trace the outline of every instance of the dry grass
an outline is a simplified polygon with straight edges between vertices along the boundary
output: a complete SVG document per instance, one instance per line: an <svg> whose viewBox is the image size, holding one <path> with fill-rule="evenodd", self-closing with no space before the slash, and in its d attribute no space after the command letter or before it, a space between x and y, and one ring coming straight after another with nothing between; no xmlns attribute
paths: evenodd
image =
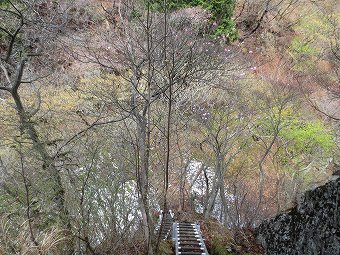
<svg viewBox="0 0 340 255"><path fill-rule="evenodd" d="M0 255L8 254L33 255L64 255L69 248L72 240L71 236L65 230L54 227L50 229L45 230L44 232L40 232L37 230L34 231L35 233L34 239L37 241L34 243L29 229L29 225L27 220L22 223L18 229L14 225L8 214L0 218Z"/></svg>

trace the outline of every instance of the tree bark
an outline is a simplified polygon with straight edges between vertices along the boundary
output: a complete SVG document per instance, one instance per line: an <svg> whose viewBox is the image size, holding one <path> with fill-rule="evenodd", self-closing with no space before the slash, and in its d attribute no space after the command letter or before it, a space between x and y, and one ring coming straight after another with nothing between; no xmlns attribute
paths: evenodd
<svg viewBox="0 0 340 255"><path fill-rule="evenodd" d="M29 136L33 143L33 148L37 151L40 156L43 163L43 169L47 171L51 175L53 182L53 200L56 206L59 213L59 216L64 225L70 228L70 224L69 215L68 211L65 205L65 192L62 183L61 177L58 170L55 165L52 157L48 153L44 143L40 139L36 130L34 126L30 121L28 115L25 110L22 103L20 96L17 90L12 90L11 93L13 98L15 102L17 112L19 116L20 121L22 128Z"/></svg>
<svg viewBox="0 0 340 255"><path fill-rule="evenodd" d="M137 133L139 148L139 161L138 182L140 197L140 203L143 223L143 230L145 237L146 242L145 245L145 252L150 255L153 254L152 245L151 247L152 233L153 233L150 227L152 223L149 211L148 190L149 190L148 186L149 186L148 182L149 160L149 139L147 139L148 126L145 116L138 116L138 120Z"/></svg>
<svg viewBox="0 0 340 255"><path fill-rule="evenodd" d="M204 215L204 216L207 220L210 216L213 210L214 205L220 186L221 180L223 180L223 159L222 155L219 154L217 157L216 168L216 172L214 180L212 187L205 210Z"/></svg>

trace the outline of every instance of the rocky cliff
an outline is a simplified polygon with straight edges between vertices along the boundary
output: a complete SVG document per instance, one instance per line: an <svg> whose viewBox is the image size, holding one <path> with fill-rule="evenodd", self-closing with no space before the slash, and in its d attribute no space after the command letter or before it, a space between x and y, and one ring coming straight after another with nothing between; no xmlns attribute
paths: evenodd
<svg viewBox="0 0 340 255"><path fill-rule="evenodd" d="M340 196L340 177L313 190L307 191L299 204L287 212L282 213L271 219L265 221L257 228L257 240L264 248L268 255L319 255L335 255L340 254L340 214L339 210Z"/></svg>

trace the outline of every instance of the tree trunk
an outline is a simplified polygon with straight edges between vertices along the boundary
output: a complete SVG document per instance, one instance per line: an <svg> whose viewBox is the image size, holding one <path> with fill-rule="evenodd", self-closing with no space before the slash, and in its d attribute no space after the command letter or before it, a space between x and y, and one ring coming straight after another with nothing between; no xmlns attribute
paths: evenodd
<svg viewBox="0 0 340 255"><path fill-rule="evenodd" d="M65 192L62 183L61 177L58 170L55 165L52 157L48 153L44 143L40 139L36 130L34 126L30 121L28 116L24 108L20 97L17 90L12 90L11 93L16 105L16 109L19 116L20 122L24 131L28 134L33 143L33 147L39 154L43 163L43 169L47 171L50 175L52 180L52 188L54 193L53 196L53 200L57 209L59 217L64 226L71 230L69 215L68 211L65 205Z"/></svg>
<svg viewBox="0 0 340 255"><path fill-rule="evenodd" d="M149 211L148 190L149 190L148 185L149 156L149 141L147 138L147 122L146 117L138 116L138 123L137 132L139 148L139 164L138 183L140 195L140 203L143 223L143 230L145 237L146 242L145 243L145 252L150 255L154 254L153 252L151 244L153 230L149 227L153 225L152 224L150 215Z"/></svg>
<svg viewBox="0 0 340 255"><path fill-rule="evenodd" d="M212 187L205 210L204 216L206 219L210 217L211 213L212 213L215 202L220 186L221 179L223 182L223 172L222 174L223 168L223 157L220 155L218 155L217 158L216 167L215 172L216 170L214 181Z"/></svg>
<svg viewBox="0 0 340 255"><path fill-rule="evenodd" d="M225 196L224 181L222 178L221 181L218 183L220 184L219 187L220 191L221 205L222 203L221 208L224 210L221 210L221 214L223 214L223 222L221 218L221 223L222 221L225 226L227 222L227 220L226 220L228 208L228 204Z"/></svg>

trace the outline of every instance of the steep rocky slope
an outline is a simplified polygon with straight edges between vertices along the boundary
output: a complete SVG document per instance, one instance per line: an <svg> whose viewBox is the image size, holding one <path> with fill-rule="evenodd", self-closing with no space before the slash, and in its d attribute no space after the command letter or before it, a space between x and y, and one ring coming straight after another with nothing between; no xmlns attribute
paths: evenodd
<svg viewBox="0 0 340 255"><path fill-rule="evenodd" d="M340 213L339 209L340 195L340 178L337 178L316 189L306 192L302 200L298 205L287 212L282 213L271 219L265 221L257 228L257 238L269 255L274 255L297 254L295 255L318 254L331 255L340 254Z"/></svg>

